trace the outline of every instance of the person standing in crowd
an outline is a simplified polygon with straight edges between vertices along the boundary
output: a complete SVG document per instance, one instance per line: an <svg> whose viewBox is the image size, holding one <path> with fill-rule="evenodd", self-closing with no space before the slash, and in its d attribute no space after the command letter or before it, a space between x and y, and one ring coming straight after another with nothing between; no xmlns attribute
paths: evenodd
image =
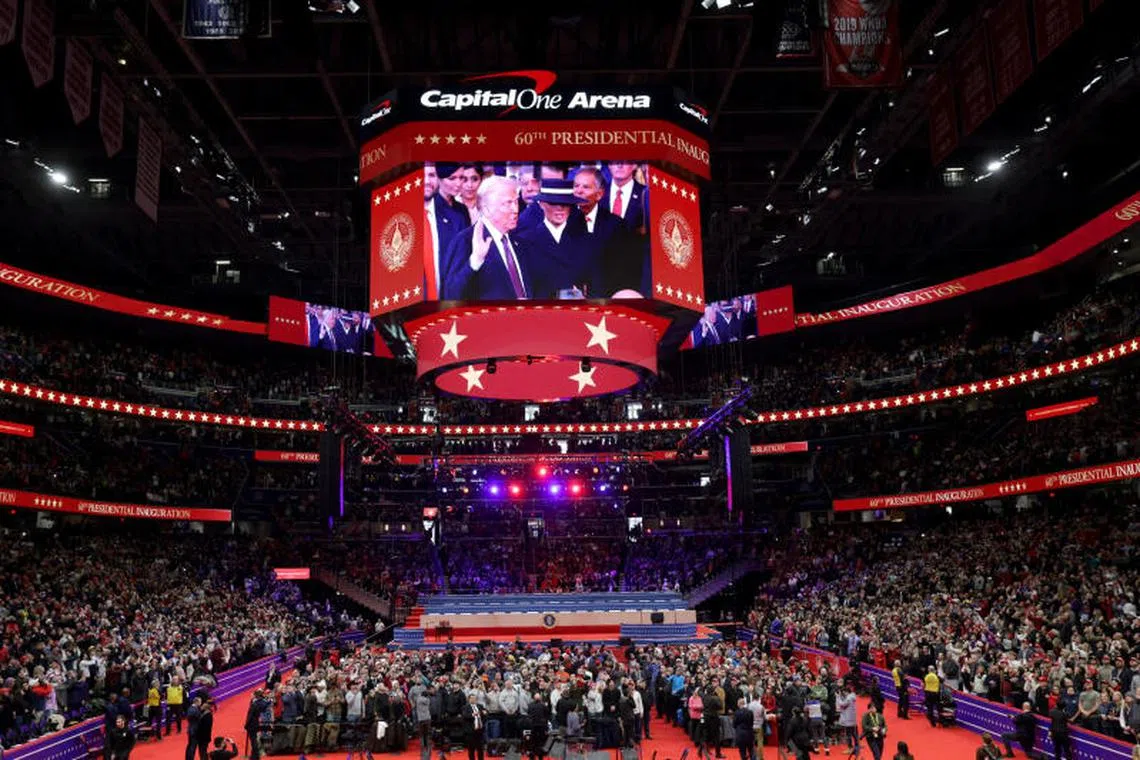
<svg viewBox="0 0 1140 760"><path fill-rule="evenodd" d="M192 760L197 752L197 734L202 715L202 698L199 696L194 696L186 713L187 725L187 745L185 753L185 760Z"/></svg>
<svg viewBox="0 0 1140 760"><path fill-rule="evenodd" d="M702 737L705 745L715 748L715 758L723 758L721 743L721 715L723 708L722 699L715 688L709 688L703 697L702 724Z"/></svg>
<svg viewBox="0 0 1140 760"><path fill-rule="evenodd" d="M756 760L756 739L753 726L754 722L753 713L748 707L745 699L742 697L737 700L737 706L732 718L734 746L738 749L740 760Z"/></svg>
<svg viewBox="0 0 1140 760"><path fill-rule="evenodd" d="M1069 724L1070 717L1069 713L1059 701L1054 708L1050 711L1049 716L1051 722L1050 729L1050 737L1053 743L1055 760L1061 760L1063 756L1069 760L1073 760L1074 756L1072 751Z"/></svg>
<svg viewBox="0 0 1140 760"><path fill-rule="evenodd" d="M859 741L857 723L857 698L854 683L847 682L843 694L837 698L838 723L847 743L849 750L853 751Z"/></svg>
<svg viewBox="0 0 1140 760"><path fill-rule="evenodd" d="M694 689L687 702L688 715L691 738L699 753L705 749L704 744L703 725L702 725L704 706L702 697L699 688Z"/></svg>
<svg viewBox="0 0 1140 760"><path fill-rule="evenodd" d="M809 726L802 708L794 707L791 712L791 718L788 722L784 737L790 750L795 754L797 760L810 760L811 738Z"/></svg>
<svg viewBox="0 0 1140 760"><path fill-rule="evenodd" d="M1037 721L1029 702L1023 702L1022 711L1013 717L1014 731L1010 733L1003 733L1000 737L1005 745L1006 757L1014 757L1010 742L1015 741L1020 745L1027 756L1033 757L1033 750L1035 742Z"/></svg>
<svg viewBox="0 0 1140 760"><path fill-rule="evenodd" d="M416 694L412 710L414 719L416 723L416 730L420 740L420 756L425 760L430 757L431 749L431 703L430 696L433 690L430 686L424 689L419 690Z"/></svg>
<svg viewBox="0 0 1140 760"><path fill-rule="evenodd" d="M178 733L182 733L182 723L186 710L186 691L180 676L174 675L166 687L166 725L165 732L168 737L171 733L172 724L176 728Z"/></svg>
<svg viewBox="0 0 1140 760"><path fill-rule="evenodd" d="M941 683L934 666L930 665L923 680L925 712L932 727L938 727L938 709L940 700L941 688Z"/></svg>
<svg viewBox="0 0 1140 760"><path fill-rule="evenodd" d="M901 660L895 660L892 675L898 697L897 710L898 718L902 720L909 720L909 689L906 672L903 669Z"/></svg>
<svg viewBox="0 0 1140 760"><path fill-rule="evenodd" d="M1001 753L994 740L993 736L988 733L984 733L982 739L982 745L979 746L975 754L975 760L996 760L1001 757Z"/></svg>
<svg viewBox="0 0 1140 760"><path fill-rule="evenodd" d="M254 690L244 723L251 760L260 760L261 754L260 739L261 715L271 704L262 689Z"/></svg>
<svg viewBox="0 0 1140 760"><path fill-rule="evenodd" d="M893 760L915 760L913 755L911 754L907 743L903 741L898 741L897 748Z"/></svg>
<svg viewBox="0 0 1140 760"><path fill-rule="evenodd" d="M527 709L527 719L530 732L530 741L529 754L530 760L543 760L546 755L546 745L550 716L548 709L541 693L536 691Z"/></svg>
<svg viewBox="0 0 1140 760"><path fill-rule="evenodd" d="M864 715L862 721L862 732L874 760L881 760L887 731L886 721L872 701Z"/></svg>
<svg viewBox="0 0 1140 760"><path fill-rule="evenodd" d="M213 743L214 749L209 752L208 756L208 760L232 760L238 756L239 752L237 745L232 739L220 737L217 737Z"/></svg>
<svg viewBox="0 0 1140 760"><path fill-rule="evenodd" d="M116 726L116 720L120 715L117 702L119 698L116 694L112 693L109 698L104 708L104 712L103 716L104 720L104 756L105 760L110 760L111 756L111 745L110 738Z"/></svg>
<svg viewBox="0 0 1140 760"><path fill-rule="evenodd" d="M473 694L468 697L468 703L462 708L461 717L463 723L468 760L485 760L485 714L482 707L478 706L476 696Z"/></svg>
<svg viewBox="0 0 1140 760"><path fill-rule="evenodd" d="M110 731L105 738L107 757L111 760L128 760L135 744L135 736L131 727L124 715L118 714Z"/></svg>
<svg viewBox="0 0 1140 760"><path fill-rule="evenodd" d="M215 703L212 697L207 696L202 700L201 711L194 736L195 747L200 760L208 760L207 756L213 736L213 727Z"/></svg>
<svg viewBox="0 0 1140 760"><path fill-rule="evenodd" d="M148 725L150 725L156 740L162 740L162 721L161 694L158 680L152 681L147 693L146 702L146 716Z"/></svg>

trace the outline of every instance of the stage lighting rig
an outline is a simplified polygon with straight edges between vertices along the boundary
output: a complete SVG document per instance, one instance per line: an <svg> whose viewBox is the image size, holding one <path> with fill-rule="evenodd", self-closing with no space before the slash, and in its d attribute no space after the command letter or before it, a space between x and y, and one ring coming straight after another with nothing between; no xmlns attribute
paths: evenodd
<svg viewBox="0 0 1140 760"><path fill-rule="evenodd" d="M704 441L712 435L730 433L742 426L742 417L748 413L748 406L753 394L752 386L743 386L736 395L715 412L707 417L700 425L685 436L678 445L678 455L683 457L692 455Z"/></svg>
<svg viewBox="0 0 1140 760"><path fill-rule="evenodd" d="M363 455L369 458L373 463L394 466L396 461L396 452L387 438L372 431L371 427L351 410L347 404L336 395L337 388L327 388L317 399L317 409L319 417L331 431L339 435L343 435L350 446L358 447Z"/></svg>

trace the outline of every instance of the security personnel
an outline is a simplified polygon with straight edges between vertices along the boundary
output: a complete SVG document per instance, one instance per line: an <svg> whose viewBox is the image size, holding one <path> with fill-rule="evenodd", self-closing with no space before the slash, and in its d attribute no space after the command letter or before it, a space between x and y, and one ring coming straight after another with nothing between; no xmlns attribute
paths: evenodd
<svg viewBox="0 0 1140 760"><path fill-rule="evenodd" d="M903 720L909 719L909 687L907 681L907 677L900 660L895 660L892 675L898 696L898 717Z"/></svg>
<svg viewBox="0 0 1140 760"><path fill-rule="evenodd" d="M928 666L928 671L923 680L924 688L924 697L927 717L930 722L932 727L938 727L938 708L940 699L941 687L941 683L934 666Z"/></svg>

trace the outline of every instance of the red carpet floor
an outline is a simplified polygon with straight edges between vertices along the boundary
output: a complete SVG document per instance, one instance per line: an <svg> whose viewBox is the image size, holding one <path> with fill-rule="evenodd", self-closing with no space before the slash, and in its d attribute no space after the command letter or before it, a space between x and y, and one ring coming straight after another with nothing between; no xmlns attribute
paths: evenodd
<svg viewBox="0 0 1140 760"><path fill-rule="evenodd" d="M888 735L884 759L891 760L897 741L906 741L916 760L965 760L973 757L981 738L961 728L932 729L921 714L913 714L909 722L894 718L894 706L888 702L886 712L888 723ZM653 739L642 743L643 760L663 760L677 760L685 748L692 746L681 730L655 719L652 726ZM244 742L244 733L241 728L250 696L246 694L226 701L215 716L215 735L233 737L241 749ZM132 760L176 760L182 758L185 750L184 736L174 735L160 742L149 742L138 745L132 755ZM419 760L418 744L412 744L406 752L399 755L377 755L378 760ZM765 760L775 760L778 755L775 747L766 747L764 755ZM348 751L337 751L309 757L344 757ZM736 749L724 748L727 760L739 760ZM457 752L449 754L450 760L465 760L465 753ZM871 760L871 755L864 744L860 756L862 760ZM841 760L846 757L840 749L833 748L831 755ZM294 755L276 755L283 760L295 760ZM866 705L866 700L860 700L860 716ZM690 758L696 760L695 754L690 751ZM817 757L824 757L822 751Z"/></svg>

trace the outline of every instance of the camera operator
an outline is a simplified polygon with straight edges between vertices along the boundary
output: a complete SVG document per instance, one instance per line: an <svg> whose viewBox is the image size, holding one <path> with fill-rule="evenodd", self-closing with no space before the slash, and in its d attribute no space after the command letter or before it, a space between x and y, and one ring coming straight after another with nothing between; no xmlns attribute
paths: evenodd
<svg viewBox="0 0 1140 760"><path fill-rule="evenodd" d="M536 691L527 709L527 722L529 733L529 754L530 760L543 760L546 754L545 749L547 738L550 715L549 711L540 692Z"/></svg>
<svg viewBox="0 0 1140 760"><path fill-rule="evenodd" d="M261 760L261 748L259 739L262 714L273 704L266 698L264 689L256 689L253 694L244 723L251 760Z"/></svg>
<svg viewBox="0 0 1140 760"><path fill-rule="evenodd" d="M213 743L214 748L208 755L209 760L232 760L238 756L239 752L238 748L233 739L221 737L216 737Z"/></svg>

